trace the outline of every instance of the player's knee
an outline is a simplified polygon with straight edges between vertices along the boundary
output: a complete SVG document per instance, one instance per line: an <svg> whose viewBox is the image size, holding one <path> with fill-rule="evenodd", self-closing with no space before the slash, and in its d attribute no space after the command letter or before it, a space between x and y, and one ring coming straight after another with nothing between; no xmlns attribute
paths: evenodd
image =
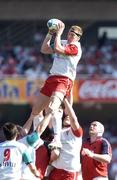
<svg viewBox="0 0 117 180"><path fill-rule="evenodd" d="M52 111L53 111L59 108L61 104L62 100L63 102L64 94L60 93L61 92L57 92L55 93L51 96L50 101L48 108Z"/></svg>

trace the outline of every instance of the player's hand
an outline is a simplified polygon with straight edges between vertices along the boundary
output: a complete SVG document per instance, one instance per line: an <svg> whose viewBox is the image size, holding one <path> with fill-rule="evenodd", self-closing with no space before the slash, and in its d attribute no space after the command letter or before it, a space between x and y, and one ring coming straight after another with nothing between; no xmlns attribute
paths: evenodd
<svg viewBox="0 0 117 180"><path fill-rule="evenodd" d="M87 155L87 156L92 158L94 155L94 153L88 149L87 148L83 148L82 153L82 155Z"/></svg>
<svg viewBox="0 0 117 180"><path fill-rule="evenodd" d="M40 173L36 170L35 173L35 175L38 179L40 177Z"/></svg>
<svg viewBox="0 0 117 180"><path fill-rule="evenodd" d="M62 35L63 31L64 31L65 25L61 20L59 24L58 22L57 29L56 35L57 34L58 35Z"/></svg>
<svg viewBox="0 0 117 180"><path fill-rule="evenodd" d="M56 30L54 29L49 29L48 33L51 35L54 35L56 32Z"/></svg>

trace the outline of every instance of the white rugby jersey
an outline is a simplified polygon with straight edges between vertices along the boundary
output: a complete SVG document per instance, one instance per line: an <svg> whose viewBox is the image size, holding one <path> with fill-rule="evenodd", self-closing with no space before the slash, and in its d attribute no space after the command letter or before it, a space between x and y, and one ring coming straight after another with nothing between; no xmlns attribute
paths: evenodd
<svg viewBox="0 0 117 180"><path fill-rule="evenodd" d="M22 166L23 160L23 156L24 154L27 150L26 146L23 144L14 140L10 141L6 141L2 143L0 143L0 179L3 180L20 180L21 178Z"/></svg>
<svg viewBox="0 0 117 180"><path fill-rule="evenodd" d="M19 141L26 145L28 149L29 154L31 155L31 160L32 158L34 165L35 163L35 152L37 145L38 147L41 146L43 144L43 140L39 138L41 137L39 135L36 131L34 132L29 135L28 135L21 139ZM36 180L39 178L36 178L30 170L28 166L24 163L23 162L22 171L22 180Z"/></svg>
<svg viewBox="0 0 117 180"><path fill-rule="evenodd" d="M61 133L61 137L62 147L60 151L60 155L58 159L55 161L53 161L52 165L57 168L59 169L63 169L68 171L73 172L79 171L79 173L81 169L80 158L80 152L82 144L82 137L76 137L73 133L71 128L67 128L63 129Z"/></svg>
<svg viewBox="0 0 117 180"><path fill-rule="evenodd" d="M50 70L50 74L53 75L60 75L65 76L69 78L74 81L74 80L76 76L76 71L77 65L81 57L82 53L80 42L74 42L76 43L72 43L70 44L75 44L78 48L78 54L76 55L69 55L57 54L55 53L53 64L51 69ZM67 40L61 40L61 42L62 46L66 46L67 44Z"/></svg>

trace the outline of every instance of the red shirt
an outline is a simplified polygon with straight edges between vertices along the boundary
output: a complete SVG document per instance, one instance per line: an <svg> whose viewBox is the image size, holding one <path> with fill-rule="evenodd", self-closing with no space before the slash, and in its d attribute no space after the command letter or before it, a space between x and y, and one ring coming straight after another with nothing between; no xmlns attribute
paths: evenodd
<svg viewBox="0 0 117 180"><path fill-rule="evenodd" d="M108 176L108 163L103 162L103 163L93 159L94 158L91 158L85 155L86 156L82 156L81 161L82 166L82 170L83 180L92 180L94 178L99 176L106 177ZM112 155L112 151L110 143L104 138L101 137L99 138L95 141L96 142L90 143L90 139L89 139L84 143L83 144L83 148L86 148L97 154L107 154Z"/></svg>

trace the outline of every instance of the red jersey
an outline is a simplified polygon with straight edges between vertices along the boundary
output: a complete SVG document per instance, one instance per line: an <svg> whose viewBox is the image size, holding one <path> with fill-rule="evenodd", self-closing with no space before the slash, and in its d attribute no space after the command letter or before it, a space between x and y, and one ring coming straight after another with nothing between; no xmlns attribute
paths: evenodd
<svg viewBox="0 0 117 180"><path fill-rule="evenodd" d="M102 162L100 162L94 159L89 157L86 154L84 157L83 155L81 159L82 163L81 162L82 166L82 170L83 180L92 180L94 178L99 176L106 177L108 176L108 163ZM100 137L95 141L96 142L91 143L89 138L84 144L83 142L83 148L86 148L97 154L109 154L110 156L112 155L112 151L110 143L104 138Z"/></svg>

